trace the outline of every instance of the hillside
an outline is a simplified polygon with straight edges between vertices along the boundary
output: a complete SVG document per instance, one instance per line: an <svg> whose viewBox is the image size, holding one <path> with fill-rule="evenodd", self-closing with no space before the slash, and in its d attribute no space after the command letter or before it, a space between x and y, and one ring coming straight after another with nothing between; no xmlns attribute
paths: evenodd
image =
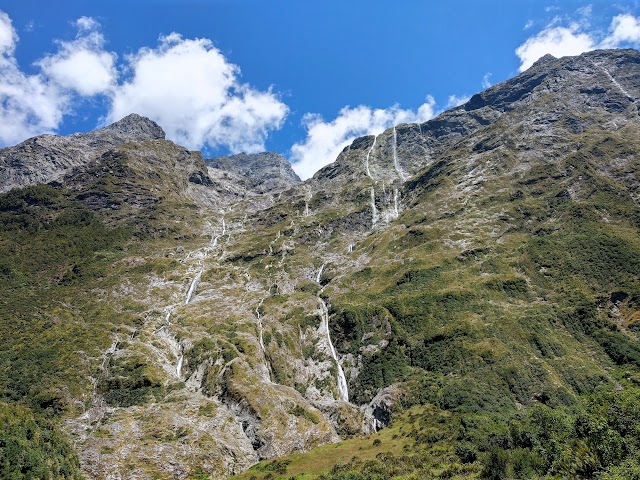
<svg viewBox="0 0 640 480"><path fill-rule="evenodd" d="M252 468L241 478L514 478L571 477L634 478L639 469L640 407L640 165L640 52L613 49L557 59L546 55L527 71L472 97L468 102L425 123L397 125L379 135L356 139L334 162L303 183L272 154L208 160L166 140L160 126L134 114L106 129L67 137L40 136L0 152L0 259L1 407L70 442L33 446L43 469L94 478L222 478ZM3 427L4 445L30 441L19 428ZM5 455L11 468L26 460Z"/></svg>

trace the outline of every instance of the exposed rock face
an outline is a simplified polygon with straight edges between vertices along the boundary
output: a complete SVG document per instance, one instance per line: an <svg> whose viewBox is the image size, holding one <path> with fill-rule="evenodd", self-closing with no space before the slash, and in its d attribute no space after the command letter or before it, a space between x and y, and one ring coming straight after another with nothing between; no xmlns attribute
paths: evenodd
<svg viewBox="0 0 640 480"><path fill-rule="evenodd" d="M557 155L565 141L562 132L574 133L586 130L589 126L603 122L612 126L618 115L625 119L637 115L636 99L640 97L640 52L631 50L595 51L578 56L556 59L550 55L545 56L523 73L473 96L467 103L442 113L434 119L422 124L402 124L385 131L376 138L369 136L357 139L341 153L336 162L325 167L312 177L325 187L336 182L342 184L355 178L360 179L365 172L367 162L372 179L389 183L415 174L464 138L475 138L475 133L482 135L482 130L503 121L513 127L515 121L528 131L526 136L532 140L529 150L534 142L541 142L545 151ZM507 136L505 132L502 137L477 141L474 152L487 151L502 145ZM394 144L398 162L394 166Z"/></svg>
<svg viewBox="0 0 640 480"><path fill-rule="evenodd" d="M258 193L265 193L285 190L300 183L300 180L285 157L275 152L265 152L254 154L243 153L229 156L222 156L205 160L208 166L217 169L232 172L245 179L246 187Z"/></svg>
<svg viewBox="0 0 640 480"><path fill-rule="evenodd" d="M43 135L31 138L14 147L0 149L0 193L16 188L39 183L47 183L58 180L74 168L88 164L107 150L125 143L164 139L165 134L161 127L147 118L136 114L132 114L108 126L86 134L80 133L63 137L55 135Z"/></svg>

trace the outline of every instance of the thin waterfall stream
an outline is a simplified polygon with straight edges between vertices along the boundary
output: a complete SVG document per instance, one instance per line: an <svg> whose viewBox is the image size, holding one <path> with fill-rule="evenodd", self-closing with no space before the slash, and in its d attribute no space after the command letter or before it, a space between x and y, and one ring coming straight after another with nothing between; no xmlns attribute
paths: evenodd
<svg viewBox="0 0 640 480"><path fill-rule="evenodd" d="M347 383L345 375L337 356L337 354L332 342L330 335L329 324L329 314L327 306L324 300L320 297L317 298L320 306L321 324L321 330L324 330L330 349L331 355L337 365L338 379L337 386L341 401L342 400L348 402L349 400Z"/></svg>
<svg viewBox="0 0 640 480"><path fill-rule="evenodd" d="M401 169L398 158L397 153L397 137L396 128L394 125L393 130L393 142L392 146L393 154L394 167L400 178L403 182L405 179L405 175Z"/></svg>

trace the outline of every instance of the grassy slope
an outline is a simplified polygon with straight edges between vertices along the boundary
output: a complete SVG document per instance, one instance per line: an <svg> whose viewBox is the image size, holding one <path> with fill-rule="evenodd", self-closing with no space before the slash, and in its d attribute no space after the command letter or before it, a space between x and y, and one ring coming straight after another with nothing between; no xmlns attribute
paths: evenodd
<svg viewBox="0 0 640 480"><path fill-rule="evenodd" d="M64 449L63 437L57 430L60 421L80 414L90 405L93 393L92 381L98 381L99 389L108 390L114 404L142 402L162 392L163 386L155 380L152 365L115 365L114 372L120 379L124 390L99 383L105 355L115 336L124 336L142 324L145 307L126 294L116 303L109 300L125 282L142 283L149 274L160 275L172 266L168 258L141 262L140 258L152 251L160 251L168 245L174 250L176 238L184 245L189 245L190 234L171 225L190 214L191 206L178 204L170 195L149 208L139 208L124 201L116 200L122 220L113 223L110 217L91 210L76 191L42 185L12 191L0 197L0 336L3 340L0 350L0 400L21 406L25 415L51 431L74 466L69 475L79 475L74 454ZM97 197L109 199L121 180L108 175L83 186ZM12 470L16 465L3 465L0 475L12 478L33 475L40 479L42 468L29 460L20 473ZM17 438L24 433L5 423L0 426L3 447L10 448L13 442L30 442L29 437ZM44 453L37 442L33 444L35 459L44 454L51 465L68 462L53 448ZM129 175L130 190L145 191L145 183Z"/></svg>

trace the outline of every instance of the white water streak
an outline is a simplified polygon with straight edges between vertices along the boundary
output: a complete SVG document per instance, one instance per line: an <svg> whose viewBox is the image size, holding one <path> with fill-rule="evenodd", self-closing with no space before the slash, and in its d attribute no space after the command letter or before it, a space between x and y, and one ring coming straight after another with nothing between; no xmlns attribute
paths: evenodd
<svg viewBox="0 0 640 480"><path fill-rule="evenodd" d="M322 264L317 273L316 278L316 282L320 284L322 273L326 265L326 262Z"/></svg>
<svg viewBox="0 0 640 480"><path fill-rule="evenodd" d="M399 162L397 154L397 137L396 128L394 125L393 130L393 142L392 147L393 153L394 167L396 171L403 182L405 179L405 175L402 171Z"/></svg>
<svg viewBox="0 0 640 480"><path fill-rule="evenodd" d="M336 351L331 340L329 328L329 315L327 305L322 298L318 297L322 322L321 327L326 333L327 340L329 344L331 355L337 365L338 375L338 380L337 385L341 400L347 402L349 401L347 384L345 375L338 359Z"/></svg>
<svg viewBox="0 0 640 480"><path fill-rule="evenodd" d="M367 176L373 180L369 167L369 161L370 155L372 151L376 144L377 136L378 135L376 135L373 142L371 147L367 153L366 157L365 166Z"/></svg>
<svg viewBox="0 0 640 480"><path fill-rule="evenodd" d="M183 364L184 358L184 354L182 348L182 346L180 349L180 353L177 364L176 369L176 373L179 379L181 376L181 372Z"/></svg>
<svg viewBox="0 0 640 480"><path fill-rule="evenodd" d="M396 189L394 189L394 214L395 218L398 218L399 214L398 203L398 190Z"/></svg>
<svg viewBox="0 0 640 480"><path fill-rule="evenodd" d="M628 91L622 87L620 83L614 78L604 66L594 63L611 81L626 97L633 100L635 98L634 97L630 95Z"/></svg>
<svg viewBox="0 0 640 480"><path fill-rule="evenodd" d="M378 215L377 210L375 203L375 193L374 188L372 185L370 189L371 194L371 198L372 218L372 226L375 226L377 222L378 218L377 219Z"/></svg>
<svg viewBox="0 0 640 480"><path fill-rule="evenodd" d="M195 292L200 281L201 275L203 271L203 268L201 268L193 279L188 290L185 301L185 305L189 304Z"/></svg>
<svg viewBox="0 0 640 480"><path fill-rule="evenodd" d="M264 364L266 369L267 375L269 382L271 382L271 372L270 367L267 361L266 351L263 338L263 327L262 318L260 313L260 309L264 302L267 297L263 297L256 308L255 313L257 318L259 338L259 342L261 349L263 353L264 360Z"/></svg>

